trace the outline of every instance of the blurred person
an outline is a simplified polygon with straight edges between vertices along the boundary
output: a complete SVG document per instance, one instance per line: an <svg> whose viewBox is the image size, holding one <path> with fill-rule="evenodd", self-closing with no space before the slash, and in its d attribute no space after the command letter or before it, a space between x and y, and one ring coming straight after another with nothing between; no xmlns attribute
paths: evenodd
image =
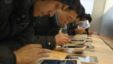
<svg viewBox="0 0 113 64"><path fill-rule="evenodd" d="M36 38L40 39L41 42L47 42L44 44L48 44L46 43L50 44L52 43L54 49L55 45L62 45L70 42L71 41L68 35L63 33L59 33L59 29L67 24L72 22L76 19L77 15L76 11L71 6L73 3L73 1L71 0L70 1L69 3L68 0L59 0L51 1L49 0L41 1L42 0L38 1L35 3L34 14L34 22L36 35L38 35L38 37ZM53 44L54 42L54 46Z"/></svg>
<svg viewBox="0 0 113 64"><path fill-rule="evenodd" d="M90 25L92 20L91 14L86 14L86 16L85 16L87 19ZM89 30L90 26L89 28L85 29L87 35L91 35L91 32Z"/></svg>
<svg viewBox="0 0 113 64"><path fill-rule="evenodd" d="M79 25L77 24L81 22L80 21L83 17L85 14L85 9L81 3L80 4L80 0L74 0L73 2L74 4L73 5L76 12L78 16L77 16L75 21L74 19L74 22L67 24L66 27L68 29L64 30L67 31L68 35L72 35L72 36L78 33L82 33L85 32L84 28L80 27L78 27Z"/></svg>
<svg viewBox="0 0 113 64"><path fill-rule="evenodd" d="M43 49L41 45L37 44L33 44L37 42L35 39L34 31L33 28L33 24L31 20L32 18L32 11L33 1L31 0L0 0L0 64L29 64L43 57L48 56L47 54L49 51L45 49Z"/></svg>
<svg viewBox="0 0 113 64"><path fill-rule="evenodd" d="M76 32L80 34L86 33L88 36L89 34L90 23L92 20L92 19L90 15L88 14L84 14L81 19L82 20L78 20L80 21L78 24L78 29L76 29Z"/></svg>

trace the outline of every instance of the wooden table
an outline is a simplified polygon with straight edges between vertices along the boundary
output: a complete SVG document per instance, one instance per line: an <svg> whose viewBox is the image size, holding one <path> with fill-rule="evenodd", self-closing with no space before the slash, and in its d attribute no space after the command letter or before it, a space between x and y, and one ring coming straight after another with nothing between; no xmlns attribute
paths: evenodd
<svg viewBox="0 0 113 64"><path fill-rule="evenodd" d="M103 40L101 40L99 36L95 35L92 35L91 37L93 41L92 44L93 44L95 48L91 50L85 50L83 55L88 56L96 56L98 59L98 64L113 64L113 50L112 50L105 44ZM52 58L53 57L57 57L60 58L61 56L65 57L66 54L67 56L67 54L63 52L58 52L56 51L50 54ZM57 55L58 55L59 56L57 56Z"/></svg>
<svg viewBox="0 0 113 64"><path fill-rule="evenodd" d="M96 35L92 35L92 37L91 37L93 41L93 43L91 44L93 44L95 48L94 47L94 51L86 51L85 50L84 55L95 56L98 58L99 64L113 64L113 50L111 49L109 49L111 48L107 46L104 42L104 41L99 38L100 37Z"/></svg>

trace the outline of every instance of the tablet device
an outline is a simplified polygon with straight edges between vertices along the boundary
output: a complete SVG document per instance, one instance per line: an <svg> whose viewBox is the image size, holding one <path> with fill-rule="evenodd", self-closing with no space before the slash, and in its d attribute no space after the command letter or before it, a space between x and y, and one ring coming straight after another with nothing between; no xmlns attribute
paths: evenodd
<svg viewBox="0 0 113 64"><path fill-rule="evenodd" d="M67 59L61 60L49 59L45 59L47 60L44 60L40 63L43 64L80 64L82 63L78 60L74 59L75 60L71 59Z"/></svg>

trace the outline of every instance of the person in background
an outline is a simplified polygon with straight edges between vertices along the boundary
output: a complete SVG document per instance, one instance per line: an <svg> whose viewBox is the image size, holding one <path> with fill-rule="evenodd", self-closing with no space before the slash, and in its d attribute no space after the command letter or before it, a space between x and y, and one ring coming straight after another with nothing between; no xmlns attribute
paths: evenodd
<svg viewBox="0 0 113 64"><path fill-rule="evenodd" d="M85 16L87 19L90 25L92 20L91 14L86 14L86 16ZM91 33L89 30L90 26L89 28L85 29L87 35L90 35Z"/></svg>
<svg viewBox="0 0 113 64"><path fill-rule="evenodd" d="M88 14L86 14L82 16L82 18L78 24L78 28L76 30L77 33L81 34L86 33L88 36L89 34L90 23L92 19L90 15Z"/></svg>

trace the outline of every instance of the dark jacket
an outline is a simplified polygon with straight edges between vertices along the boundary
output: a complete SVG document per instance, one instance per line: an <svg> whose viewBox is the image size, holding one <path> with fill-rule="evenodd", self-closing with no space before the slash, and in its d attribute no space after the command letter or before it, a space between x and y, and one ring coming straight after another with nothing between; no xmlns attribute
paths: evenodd
<svg viewBox="0 0 113 64"><path fill-rule="evenodd" d="M8 0L1 0L2 4L3 7L1 7L0 14L1 15L0 18L0 25L1 23L0 28L0 35L3 35L1 36L0 37L0 45L6 45L13 50L14 50L14 48L17 49L18 47L19 48L27 43L30 43L35 41L34 38L30 38L35 36L32 34L34 34L33 27L33 21L32 23L31 18L32 20L31 15L32 17L31 13L31 9L30 11L32 4L33 3L29 0L11 0L10 4L6 4L8 3L6 1ZM9 45L12 44L11 46ZM16 47L15 44L16 45L17 45ZM15 43L16 42L18 43Z"/></svg>
<svg viewBox="0 0 113 64"><path fill-rule="evenodd" d="M16 50L25 45L30 43L35 42L34 36L33 33L33 23L31 22L30 13L31 15L30 11L31 13L30 9L32 5L32 0L0 0L0 64L16 64L16 58L13 52L15 51L13 50Z"/></svg>
<svg viewBox="0 0 113 64"><path fill-rule="evenodd" d="M37 44L39 44L42 44L44 48L54 48L55 46L55 44L51 44L51 42L49 42L47 43L42 41L41 39L45 38L43 37L39 37L41 38L37 40L34 33L35 33L34 31L32 18L33 18L32 16L33 0L0 0L0 64L16 64L15 54L14 56L13 52L16 50L28 44L34 43L35 44L36 44L38 43L36 42L41 42ZM50 38L49 40L47 36L46 38L47 40L50 41Z"/></svg>
<svg viewBox="0 0 113 64"><path fill-rule="evenodd" d="M31 14L30 16L31 12L30 14L31 10L30 9L32 5L32 1L30 0L0 0L0 64L16 64L16 61L14 53L13 55L14 50L16 50L25 45L36 41L35 40L33 33L34 32L33 29L33 23L31 21L31 16L30 18Z"/></svg>
<svg viewBox="0 0 113 64"><path fill-rule="evenodd" d="M16 58L13 52L14 51L11 51L8 47L2 46L0 46L0 64L16 64Z"/></svg>
<svg viewBox="0 0 113 64"><path fill-rule="evenodd" d="M55 40L55 35L58 34L60 28L57 24L55 16L51 17L47 16L41 16L43 17L36 16L38 17L34 17L34 24L35 28L34 26L35 32L35 33L37 36L38 42L44 43L43 44L43 46L47 46L47 43L51 43L52 45L48 48L54 49L56 45ZM48 44L48 46L49 46L49 45Z"/></svg>
<svg viewBox="0 0 113 64"><path fill-rule="evenodd" d="M55 16L52 17L48 16L40 16L42 17L39 16L35 17L34 18L34 22L35 28L34 26L35 32L36 35L45 36L43 35L50 36L55 36L58 32L60 27L57 25L57 22Z"/></svg>

